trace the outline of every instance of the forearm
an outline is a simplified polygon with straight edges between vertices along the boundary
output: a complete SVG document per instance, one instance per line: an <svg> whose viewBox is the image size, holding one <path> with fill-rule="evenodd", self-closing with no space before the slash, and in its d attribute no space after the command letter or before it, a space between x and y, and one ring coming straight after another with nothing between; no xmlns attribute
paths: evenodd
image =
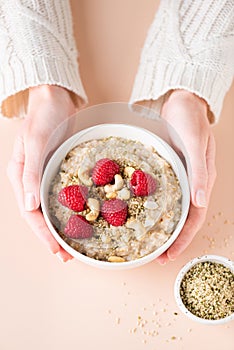
<svg viewBox="0 0 234 350"><path fill-rule="evenodd" d="M16 0L2 1L0 10L1 12L1 33L0 48L1 52L0 63L0 96L1 114L8 116L15 116L20 114L20 109L25 111L28 101L28 88L44 84L57 85L65 88L69 91L76 105L78 106L87 101L85 93L80 79L77 58L77 52L72 29L72 20L69 1L67 0L61 1L49 0L38 1L26 0L14 1Z"/></svg>
<svg viewBox="0 0 234 350"><path fill-rule="evenodd" d="M234 70L234 2L227 1L221 2L217 0L201 1L163 0L151 26L143 49L139 68L130 102L146 101L146 105L154 107L160 114L163 103L168 92L173 89L184 89L192 92L203 98L209 106L209 116L211 121L217 120L220 114L224 97L230 86L233 78Z"/></svg>

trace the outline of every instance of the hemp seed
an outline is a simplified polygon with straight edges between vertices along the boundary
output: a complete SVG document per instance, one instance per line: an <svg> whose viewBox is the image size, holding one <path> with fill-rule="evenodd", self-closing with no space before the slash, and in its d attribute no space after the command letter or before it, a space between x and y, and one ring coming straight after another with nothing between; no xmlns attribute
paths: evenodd
<svg viewBox="0 0 234 350"><path fill-rule="evenodd" d="M216 320L224 318L230 315L234 312L234 275L230 269L221 264L213 262L200 262L192 267L185 275L181 282L180 293L181 298L186 308L195 315L203 319Z"/></svg>

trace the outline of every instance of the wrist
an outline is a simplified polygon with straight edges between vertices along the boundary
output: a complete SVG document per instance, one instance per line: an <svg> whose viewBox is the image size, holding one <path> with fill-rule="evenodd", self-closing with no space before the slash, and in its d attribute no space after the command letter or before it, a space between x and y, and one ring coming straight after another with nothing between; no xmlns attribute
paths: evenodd
<svg viewBox="0 0 234 350"><path fill-rule="evenodd" d="M61 108L65 108L68 112L69 115L75 113L76 109L75 105L72 98L72 94L70 91L63 87L56 85L49 85L45 84L41 85L32 87L29 88L29 104L34 103L38 104L40 100L40 103L49 103L53 105L54 104L58 106L61 106Z"/></svg>
<svg viewBox="0 0 234 350"><path fill-rule="evenodd" d="M173 119L175 113L178 115L187 111L189 115L193 115L193 119L196 115L197 118L203 120L208 124L210 124L209 115L209 108L207 103L204 99L193 93L189 91L181 89L176 89L168 92L161 110L161 115L163 119L169 120Z"/></svg>
<svg viewBox="0 0 234 350"><path fill-rule="evenodd" d="M65 88L55 85L41 84L43 85L34 86L29 88L29 94L32 95L36 95L42 97L46 99L49 99L59 94L61 95L62 94L65 96L69 96L69 93Z"/></svg>
<svg viewBox="0 0 234 350"><path fill-rule="evenodd" d="M207 106L207 104L205 100L203 98L188 90L180 89L170 90L168 98L178 98L183 99L189 101L193 101L198 103L204 106Z"/></svg>
<svg viewBox="0 0 234 350"><path fill-rule="evenodd" d="M200 97L194 93L187 90L181 89L176 89L170 91L166 100L166 103L168 100L173 101L178 101L186 103L196 103L197 107L198 105L202 108L207 111L208 106L206 101L201 97Z"/></svg>

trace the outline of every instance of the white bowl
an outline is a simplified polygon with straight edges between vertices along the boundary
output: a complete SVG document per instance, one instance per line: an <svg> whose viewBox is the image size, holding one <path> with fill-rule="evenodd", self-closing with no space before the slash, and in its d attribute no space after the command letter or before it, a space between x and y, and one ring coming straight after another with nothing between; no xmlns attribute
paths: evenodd
<svg viewBox="0 0 234 350"><path fill-rule="evenodd" d="M192 313L187 309L182 300L180 294L180 289L181 283L186 273L195 265L202 262L212 262L221 264L228 268L234 273L234 262L227 258L222 256L214 255L203 255L205 256L197 257L188 262L179 272L176 278L174 286L174 294L176 302L181 311L188 317L193 320L200 323L210 325L214 325L223 324L231 321L234 320L234 313L229 316L226 317L221 319L215 320L204 319L197 316Z"/></svg>
<svg viewBox="0 0 234 350"><path fill-rule="evenodd" d="M100 125L94 126L77 133L62 144L55 152L49 161L44 172L41 184L41 205L45 220L52 234L61 246L74 257L81 261L97 267L115 269L121 269L137 267L153 260L164 252L165 252L178 236L186 220L190 203L190 194L187 176L183 165L180 159L172 148L160 138L154 134L142 128L123 124L102 124ZM131 261L118 263L101 261L85 256L74 249L63 240L57 232L51 222L48 207L48 198L49 188L53 179L59 168L61 162L69 151L80 143L90 140L104 138L109 136L122 137L128 139L139 141L147 146L153 146L158 153L170 163L174 171L177 176L182 189L182 214L179 222L171 237L163 245L153 252L139 259Z"/></svg>

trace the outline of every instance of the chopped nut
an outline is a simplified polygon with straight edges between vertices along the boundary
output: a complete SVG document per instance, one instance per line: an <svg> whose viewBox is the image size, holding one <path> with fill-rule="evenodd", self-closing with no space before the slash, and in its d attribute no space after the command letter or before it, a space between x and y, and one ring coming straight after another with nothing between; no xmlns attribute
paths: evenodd
<svg viewBox="0 0 234 350"><path fill-rule="evenodd" d="M124 175L128 177L128 178L132 178L131 177L135 170L133 167L127 166L129 167L125 167L124 170Z"/></svg>
<svg viewBox="0 0 234 350"><path fill-rule="evenodd" d="M109 192L111 193L107 193L106 196L107 199L113 199L117 197L117 193L115 192Z"/></svg>
<svg viewBox="0 0 234 350"><path fill-rule="evenodd" d="M117 196L118 198L124 200L128 200L130 198L131 194L129 190L125 187L124 188L119 191L118 190Z"/></svg>
<svg viewBox="0 0 234 350"><path fill-rule="evenodd" d="M125 259L121 257L115 256L110 256L108 259L109 262L125 262Z"/></svg>
<svg viewBox="0 0 234 350"><path fill-rule="evenodd" d="M85 215L86 220L89 221L95 221L97 218L99 214L99 212L94 212L90 211L89 213Z"/></svg>
<svg viewBox="0 0 234 350"><path fill-rule="evenodd" d="M78 177L84 185L88 186L92 186L93 184L92 178L89 175L90 171L91 170L81 166L78 170Z"/></svg>
<svg viewBox="0 0 234 350"><path fill-rule="evenodd" d="M100 211L100 203L97 199L93 198L88 198L87 203L88 208L92 211Z"/></svg>
<svg viewBox="0 0 234 350"><path fill-rule="evenodd" d="M86 214L85 218L86 218L87 221L92 221L96 220L99 215L100 211L100 204L98 200L94 198L88 198L87 203L87 205L90 210L90 212Z"/></svg>
<svg viewBox="0 0 234 350"><path fill-rule="evenodd" d="M124 181L121 175L120 174L116 174L114 177L115 183L113 185L109 184L108 184L104 186L104 190L107 194L110 193L115 192L123 188L124 184Z"/></svg>
<svg viewBox="0 0 234 350"><path fill-rule="evenodd" d="M122 176L120 174L116 174L114 177L115 181L114 186L117 191L123 188L124 184L124 182Z"/></svg>
<svg viewBox="0 0 234 350"><path fill-rule="evenodd" d="M114 191L113 189L113 185L109 184L108 184L104 186L104 189L105 193L110 193Z"/></svg>

